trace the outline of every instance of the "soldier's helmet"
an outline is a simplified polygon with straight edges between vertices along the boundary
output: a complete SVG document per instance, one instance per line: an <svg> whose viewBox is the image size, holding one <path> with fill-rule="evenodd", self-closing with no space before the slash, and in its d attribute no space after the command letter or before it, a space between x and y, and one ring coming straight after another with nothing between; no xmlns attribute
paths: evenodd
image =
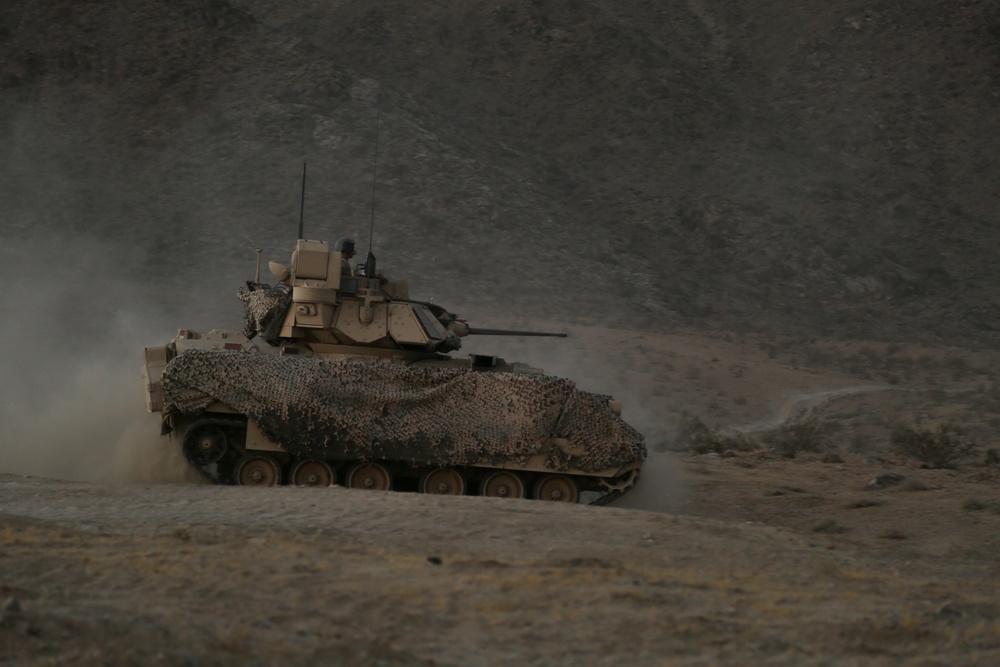
<svg viewBox="0 0 1000 667"><path fill-rule="evenodd" d="M340 252L353 252L355 248L355 241L352 239L347 237L343 237L338 239L335 243L335 251Z"/></svg>

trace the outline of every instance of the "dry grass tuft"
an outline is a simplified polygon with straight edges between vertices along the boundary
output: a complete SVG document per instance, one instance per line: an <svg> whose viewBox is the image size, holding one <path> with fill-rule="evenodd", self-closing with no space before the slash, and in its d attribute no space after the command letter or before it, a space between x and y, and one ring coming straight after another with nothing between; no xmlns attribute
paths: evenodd
<svg viewBox="0 0 1000 667"><path fill-rule="evenodd" d="M898 485L898 490L902 491L913 492L927 491L929 488L924 482L914 479L906 479Z"/></svg>
<svg viewBox="0 0 1000 667"><path fill-rule="evenodd" d="M897 529L887 529L879 534L879 537L883 539L900 540L904 540L908 537L901 531Z"/></svg>
<svg viewBox="0 0 1000 667"><path fill-rule="evenodd" d="M839 524L834 519L826 519L815 525L812 529L813 532L829 534L841 534L846 532L850 529Z"/></svg>
<svg viewBox="0 0 1000 667"><path fill-rule="evenodd" d="M820 420L813 416L808 416L801 414L793 420L781 425L776 431L764 439L766 443L783 458L795 458L798 453L806 451L819 451L829 445L830 439L830 432L835 429L831 422Z"/></svg>
<svg viewBox="0 0 1000 667"><path fill-rule="evenodd" d="M895 450L905 456L916 459L933 468L955 468L958 462L968 457L976 448L976 443L964 435L950 420L933 430L918 428L902 428L893 433L891 442Z"/></svg>
<svg viewBox="0 0 1000 667"><path fill-rule="evenodd" d="M675 439L675 449L688 450L697 454L720 453L743 451L751 451L757 449L752 442L740 434L732 435L722 434L708 427L700 418L685 412L681 418L681 423Z"/></svg>

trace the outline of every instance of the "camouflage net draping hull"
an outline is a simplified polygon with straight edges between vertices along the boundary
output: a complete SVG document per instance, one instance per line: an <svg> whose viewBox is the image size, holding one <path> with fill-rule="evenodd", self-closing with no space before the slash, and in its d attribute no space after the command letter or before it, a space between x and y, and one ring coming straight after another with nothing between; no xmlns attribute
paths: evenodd
<svg viewBox="0 0 1000 667"><path fill-rule="evenodd" d="M578 391L571 380L544 376L482 372L451 368L414 368L403 365L212 350L190 350L169 362L161 379L166 409L195 417L217 400L254 419L265 435L293 455L305 457L403 461L418 465L522 464L543 450L548 437L566 438L572 445L572 454L552 446L545 462L552 470L595 472L643 460L646 453L643 436L612 411L605 396Z"/></svg>
<svg viewBox="0 0 1000 667"><path fill-rule="evenodd" d="M280 284L274 288L253 290L241 286L238 290L237 295L244 307L244 332L247 337L252 339L258 334L269 343L277 342L278 335L284 315L292 302L291 290Z"/></svg>

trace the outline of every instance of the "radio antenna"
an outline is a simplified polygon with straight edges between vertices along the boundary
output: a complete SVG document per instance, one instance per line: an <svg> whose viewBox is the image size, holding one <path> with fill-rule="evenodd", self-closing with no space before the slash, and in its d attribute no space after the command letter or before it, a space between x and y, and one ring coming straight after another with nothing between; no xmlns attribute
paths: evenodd
<svg viewBox="0 0 1000 667"><path fill-rule="evenodd" d="M380 92L377 96L376 107L376 124L375 147L373 161L373 181L372 196L371 215L369 235L369 249L366 260L365 267L365 273L368 278L374 278L375 274L375 257L373 254L373 233L376 203L377 169L378 143L380 111Z"/></svg>
<svg viewBox="0 0 1000 667"><path fill-rule="evenodd" d="M376 110L376 126L375 145L373 163L373 186L371 212L370 230L369 235L369 251L371 251L373 244L373 230L376 204L377 164L379 130L380 110L380 92L377 97Z"/></svg>
<svg viewBox="0 0 1000 667"><path fill-rule="evenodd" d="M300 205L300 215L297 238L301 240L304 239L304 205L305 195L306 173L306 161L303 162L302 183Z"/></svg>

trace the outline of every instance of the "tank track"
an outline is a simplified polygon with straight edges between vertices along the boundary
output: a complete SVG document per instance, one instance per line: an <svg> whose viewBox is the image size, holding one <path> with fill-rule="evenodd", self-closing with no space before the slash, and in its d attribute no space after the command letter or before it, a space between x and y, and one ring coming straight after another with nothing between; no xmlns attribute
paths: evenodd
<svg viewBox="0 0 1000 667"><path fill-rule="evenodd" d="M236 464L247 452L239 443L245 439L246 420L238 417L210 417L199 419L191 424L185 431L182 443L182 451L188 464L208 483L219 485L231 485L236 484L234 477ZM608 490L587 503L589 505L604 506L621 497L636 485L639 477L639 472L636 468L615 486L603 481ZM223 439L221 443L214 440L221 433ZM215 451L214 447L222 448L222 451Z"/></svg>
<svg viewBox="0 0 1000 667"><path fill-rule="evenodd" d="M615 490L602 495L588 503L588 505L600 506L604 506L609 504L618 498L624 495L625 491Z"/></svg>
<svg viewBox="0 0 1000 667"><path fill-rule="evenodd" d="M639 479L640 474L639 469L635 469L630 473L628 478L615 488L610 489L607 493L603 494L587 504L602 506L607 505L624 495L635 486Z"/></svg>

